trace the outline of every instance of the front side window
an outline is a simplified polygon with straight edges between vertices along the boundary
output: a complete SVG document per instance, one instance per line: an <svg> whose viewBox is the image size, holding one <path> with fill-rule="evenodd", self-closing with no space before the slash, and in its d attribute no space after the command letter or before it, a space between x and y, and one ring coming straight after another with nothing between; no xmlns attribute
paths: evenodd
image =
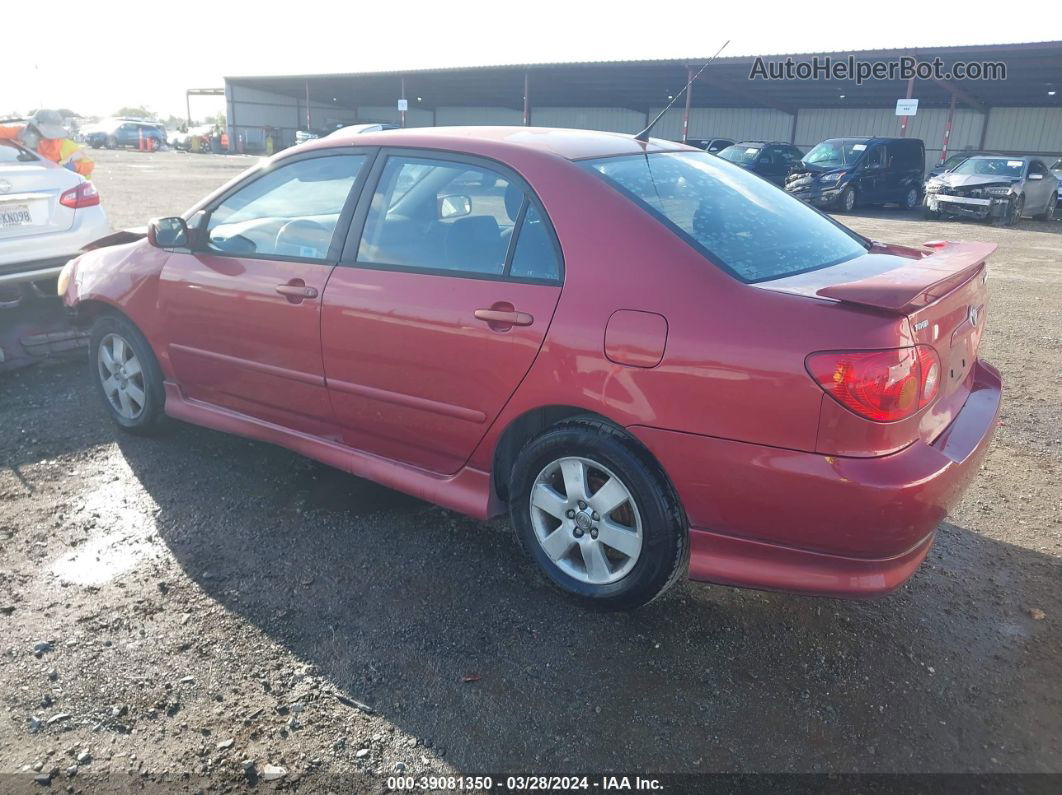
<svg viewBox="0 0 1062 795"><path fill-rule="evenodd" d="M384 167L365 225L357 256L359 263L415 269L433 269L501 276L504 271L510 243L523 201L522 192L516 201L505 201L517 188L507 179L493 170L460 162L408 157L390 157Z"/></svg>
<svg viewBox="0 0 1062 795"><path fill-rule="evenodd" d="M862 255L867 249L859 237L766 181L716 157L695 151L605 158L582 162L583 166L602 177L672 229L702 253L743 281L757 282L833 265Z"/></svg>
<svg viewBox="0 0 1062 795"><path fill-rule="evenodd" d="M356 179L366 159L366 155L341 155L298 160L272 169L226 198L210 215L208 225L208 248L212 251L243 256L289 257L294 259L327 260L337 222Z"/></svg>

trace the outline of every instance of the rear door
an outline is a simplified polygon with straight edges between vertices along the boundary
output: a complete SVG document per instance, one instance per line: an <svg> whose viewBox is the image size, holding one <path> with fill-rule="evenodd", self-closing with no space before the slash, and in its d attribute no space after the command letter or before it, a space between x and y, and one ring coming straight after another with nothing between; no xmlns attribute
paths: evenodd
<svg viewBox="0 0 1062 795"><path fill-rule="evenodd" d="M69 229L73 223L76 211L60 204L61 193L76 187L82 179L69 170L61 168L12 143L0 141L0 242L40 235L52 234Z"/></svg>
<svg viewBox="0 0 1062 795"><path fill-rule="evenodd" d="M374 168L375 193L363 195L341 262L332 275L325 290L322 323L323 360L328 387L343 440L352 447L435 472L449 474L460 469L531 366L545 337L561 290L562 264L558 244L542 207L522 178L495 162L429 151L393 150L382 155Z"/></svg>
<svg viewBox="0 0 1062 795"><path fill-rule="evenodd" d="M1026 196L1025 213L1030 215L1043 212L1046 208L1051 196L1055 191L1055 185L1050 179L1050 173L1046 167L1041 161L1034 159L1029 162L1028 175L1026 182ZM1039 179L1033 178L1034 174L1039 175Z"/></svg>
<svg viewBox="0 0 1062 795"><path fill-rule="evenodd" d="M182 392L189 397L312 435L333 436L334 419L325 387L320 341L321 297L336 261L371 152L344 149L289 158L239 184L208 210L205 233L195 251L175 251L164 266L159 285L159 305L169 357Z"/></svg>

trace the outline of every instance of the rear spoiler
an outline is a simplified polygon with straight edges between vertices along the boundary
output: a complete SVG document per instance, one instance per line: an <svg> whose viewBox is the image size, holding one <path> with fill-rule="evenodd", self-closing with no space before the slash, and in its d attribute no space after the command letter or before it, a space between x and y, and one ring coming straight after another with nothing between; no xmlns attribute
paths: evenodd
<svg viewBox="0 0 1062 795"><path fill-rule="evenodd" d="M900 267L858 280L826 286L816 291L817 296L907 314L936 301L975 274L997 247L995 243L931 241L924 245L931 250L923 253L921 259L911 260Z"/></svg>
<svg viewBox="0 0 1062 795"><path fill-rule="evenodd" d="M135 242L147 236L147 227L137 227L118 231L98 239L87 244L81 248L82 253L98 249Z"/></svg>

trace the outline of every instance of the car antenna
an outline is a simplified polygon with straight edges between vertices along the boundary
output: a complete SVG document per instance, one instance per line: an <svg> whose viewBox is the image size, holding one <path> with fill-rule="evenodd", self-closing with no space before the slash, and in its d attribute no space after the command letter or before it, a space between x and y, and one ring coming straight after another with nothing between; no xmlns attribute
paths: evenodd
<svg viewBox="0 0 1062 795"><path fill-rule="evenodd" d="M719 55L728 44L730 40L726 40L717 51L700 69L687 83L684 88L673 97L670 101L652 121L641 131L635 137L635 139L642 142L648 142L650 133L654 127L665 114L684 93L688 91L692 84Z"/></svg>

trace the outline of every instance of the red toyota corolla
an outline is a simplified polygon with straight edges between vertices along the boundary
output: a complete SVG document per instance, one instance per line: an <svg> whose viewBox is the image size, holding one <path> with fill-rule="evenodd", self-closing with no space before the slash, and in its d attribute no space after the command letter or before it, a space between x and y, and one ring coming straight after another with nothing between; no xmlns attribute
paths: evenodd
<svg viewBox="0 0 1062 795"><path fill-rule="evenodd" d="M677 144L605 133L529 128L473 128L396 131L326 139L277 156L231 182L184 215L152 222L146 239L98 248L69 263L59 285L66 302L91 329L91 363L96 386L119 427L148 432L164 415L273 443L477 518L509 511L519 539L550 582L591 604L625 609L647 603L687 571L694 580L848 597L880 595L904 583L928 553L936 527L976 471L996 423L1002 385L996 371L976 358L985 320L987 243L933 243L915 249L868 241L737 165Z"/></svg>

